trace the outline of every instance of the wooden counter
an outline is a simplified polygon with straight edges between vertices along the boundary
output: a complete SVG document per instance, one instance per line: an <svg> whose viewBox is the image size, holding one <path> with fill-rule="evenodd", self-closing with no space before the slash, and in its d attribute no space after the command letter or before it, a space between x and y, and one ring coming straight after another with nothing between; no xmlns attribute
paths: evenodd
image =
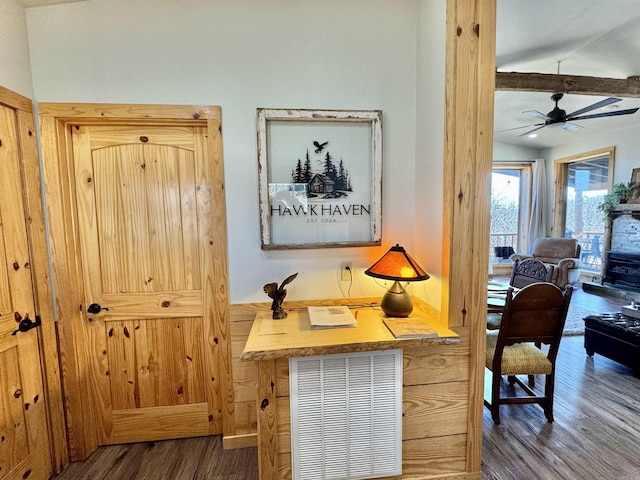
<svg viewBox="0 0 640 480"><path fill-rule="evenodd" d="M306 308L288 311L287 319L272 320L270 310L257 314L242 354L242 360L257 360L257 436L260 480L279 480L291 477L288 365L288 357L294 357L403 348L405 371L403 410L403 474L393 479L412 478L416 475L436 475L428 478L438 478L441 472L460 472L464 435L448 436L442 447L443 452L449 452L450 460L448 467L443 467L447 457L431 458L433 451L424 448L428 445L434 451L436 435L444 428L450 429L452 425L459 430L466 428L466 409L457 409L456 404L465 404L468 391L465 384L460 382L447 392L442 391L448 383L441 381L434 385L430 367L437 371L448 363L441 358L448 345L456 346L460 341L458 334L438 323L439 313L419 301L412 316L419 317L438 333L437 337L410 339L395 339L382 322L383 312L370 307L358 308L357 327L328 329L310 329ZM429 399L430 393L439 398L449 396L449 408L435 415Z"/></svg>
<svg viewBox="0 0 640 480"><path fill-rule="evenodd" d="M289 312L286 319L272 320L271 311L258 313L241 356L241 360L259 360L342 353L349 352L372 351L427 345L459 343L459 338L457 334L418 311L411 316L418 316L438 333L437 337L409 339L396 339L382 322L383 312L378 309L367 307L351 309L358 321L357 327L322 329L310 329L306 308Z"/></svg>

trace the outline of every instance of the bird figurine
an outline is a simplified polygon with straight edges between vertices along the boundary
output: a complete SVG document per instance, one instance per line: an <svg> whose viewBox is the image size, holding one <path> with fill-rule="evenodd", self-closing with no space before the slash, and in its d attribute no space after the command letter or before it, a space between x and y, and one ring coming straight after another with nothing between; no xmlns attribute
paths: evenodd
<svg viewBox="0 0 640 480"><path fill-rule="evenodd" d="M273 311L272 318L275 319L283 319L287 317L287 312L282 308L282 304L287 293L287 290L283 288L297 277L298 273L289 276L278 286L277 282L269 283L263 286L263 290L269 297L273 299L271 309Z"/></svg>
<svg viewBox="0 0 640 480"><path fill-rule="evenodd" d="M328 141L323 143L319 143L318 141L314 141L313 143L316 148L315 151L316 154L321 153L322 151L328 143Z"/></svg>

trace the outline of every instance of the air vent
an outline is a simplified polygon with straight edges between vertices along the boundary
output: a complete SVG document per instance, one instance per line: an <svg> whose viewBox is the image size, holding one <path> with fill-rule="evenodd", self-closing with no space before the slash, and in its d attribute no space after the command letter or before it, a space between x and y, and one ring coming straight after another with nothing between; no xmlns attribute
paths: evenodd
<svg viewBox="0 0 640 480"><path fill-rule="evenodd" d="M402 474L402 349L383 351L290 358L291 443L293 480L350 480L398 475Z"/></svg>

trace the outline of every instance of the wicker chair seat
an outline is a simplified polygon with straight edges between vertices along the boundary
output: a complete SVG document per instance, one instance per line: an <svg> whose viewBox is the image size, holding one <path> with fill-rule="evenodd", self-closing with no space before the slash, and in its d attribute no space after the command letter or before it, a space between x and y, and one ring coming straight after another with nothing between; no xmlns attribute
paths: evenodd
<svg viewBox="0 0 640 480"><path fill-rule="evenodd" d="M504 347L502 359L501 373L504 375L513 375L526 374L530 375L545 374L550 374L552 371L552 365L546 354L532 343L521 343ZM499 331L495 330L486 333L486 351L485 366L491 369Z"/></svg>

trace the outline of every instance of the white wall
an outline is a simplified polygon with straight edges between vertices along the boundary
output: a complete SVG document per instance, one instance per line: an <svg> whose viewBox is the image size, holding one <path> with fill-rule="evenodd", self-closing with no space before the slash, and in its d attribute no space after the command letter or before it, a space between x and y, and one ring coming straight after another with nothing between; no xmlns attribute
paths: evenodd
<svg viewBox="0 0 640 480"><path fill-rule="evenodd" d="M494 142L493 147L493 162L519 162L535 160L535 159L542 158L540 150L536 149L498 142Z"/></svg>
<svg viewBox="0 0 640 480"><path fill-rule="evenodd" d="M614 183L627 182L631 180L632 169L640 167L640 132L637 127L629 127L627 128L605 134L600 134L593 132L588 139L578 144L574 144L547 149L542 152L547 161L547 170L553 172L554 160L578 154L613 146L615 146Z"/></svg>
<svg viewBox="0 0 640 480"><path fill-rule="evenodd" d="M0 86L7 88L24 96L31 98L33 94L29 56L26 16L23 7L15 0L0 0Z"/></svg>
<svg viewBox="0 0 640 480"><path fill-rule="evenodd" d="M444 102L445 76L439 72L445 72L445 50L446 2L434 0L419 1L418 18L417 67L416 157L414 246L411 252L415 259L431 276L430 280L411 285L412 293L422 298L435 307L440 308L441 302L442 264L442 223L444 136L445 115Z"/></svg>
<svg viewBox="0 0 640 480"><path fill-rule="evenodd" d="M231 292L231 302L267 301L261 286L298 271L300 275L289 287L287 299L328 298L348 295L348 284L337 279L341 260L353 261L355 279L350 295L380 295L384 291L361 272L398 241L413 253L416 161L416 87L417 13L419 0L240 1L232 0L91 0L86 2L28 9L27 16L36 102L88 102L210 104L222 106ZM383 113L383 247L377 248L322 249L267 252L260 250L255 122L256 107L278 107L324 109L381 109ZM426 62L432 77L444 79L444 48L423 52L419 63ZM433 183L441 189L442 154L420 157L420 172L434 170ZM441 264L438 230L424 232L424 242L434 248L423 267L430 269ZM443 91L434 90L421 103L421 108L432 109L442 122ZM443 130L427 129L420 134L426 145L443 145ZM420 30L425 33L432 25L444 34L441 16L422 15ZM429 199L430 216L441 216L441 195ZM444 1L430 0L438 9L444 10Z"/></svg>

